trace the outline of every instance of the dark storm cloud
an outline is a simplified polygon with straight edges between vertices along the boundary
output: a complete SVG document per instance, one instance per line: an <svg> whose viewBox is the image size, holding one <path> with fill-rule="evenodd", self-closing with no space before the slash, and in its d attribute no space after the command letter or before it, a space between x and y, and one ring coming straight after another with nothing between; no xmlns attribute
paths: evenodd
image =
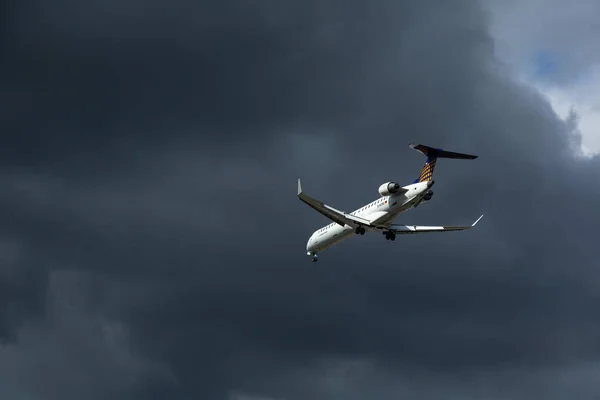
<svg viewBox="0 0 600 400"><path fill-rule="evenodd" d="M385 3L381 2L229 2L196 5L126 2L62 2L13 5L3 46L4 126L2 148L2 235L28 255L6 263L0 331L9 342L3 368L18 362L19 368L3 382L6 395L28 394L34 398L100 397L143 398L227 398L231 394L284 398L395 398L399 392L437 398L451 394L516 399L539 394L540 381L550 385L556 398L575 382L593 394L594 382L582 363L598 359L597 289L599 284L594 244L595 208L600 196L597 159L579 160L572 155L579 139L572 126L558 119L541 96L516 84L495 64L485 16L472 2ZM308 235L326 221L295 199L295 179L302 176L306 190L344 210L373 199L378 184L391 179L407 183L417 176L423 157L406 147L411 140L481 155L472 162L441 160L437 165L434 201L401 217L403 223L468 223L482 211L487 215L472 232L403 238L391 245L373 234L324 254L317 268L302 256ZM73 309L55 300L57 294L77 289ZM355 375L343 372L356 361Z"/></svg>
<svg viewBox="0 0 600 400"><path fill-rule="evenodd" d="M298 3L258 2L251 7L235 1L198 5L179 4L167 8L162 1L141 5L135 1L109 5L95 1L83 8L76 2L62 1L54 4L38 2L36 7L19 7L12 39L6 46L11 51L7 69L17 101L10 115L13 133L10 148L18 147L37 160L53 156L62 159L93 159L101 150L118 148L125 152L124 159L139 146L141 136L147 141L158 136L163 137L171 130L193 137L211 136L211 141L255 140L293 122L321 126L346 118L349 111L358 112L360 98L347 83L364 81L371 54L381 50L380 42L393 33L391 23L403 23L410 15L388 16L378 7L357 2L347 2L336 19L331 17L340 8L336 2L308 2ZM372 30L371 25L382 18L390 20L385 30ZM35 120L26 112L32 108L39 112ZM352 15L362 15L365 20L355 23ZM4 160L16 153L5 149ZM55 102L55 93L60 93L62 102ZM34 148L29 144L33 139L39 144Z"/></svg>

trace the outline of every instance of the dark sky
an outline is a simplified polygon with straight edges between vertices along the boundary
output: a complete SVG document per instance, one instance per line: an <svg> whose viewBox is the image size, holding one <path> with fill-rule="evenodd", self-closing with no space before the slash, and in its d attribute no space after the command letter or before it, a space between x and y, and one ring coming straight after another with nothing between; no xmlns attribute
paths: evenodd
<svg viewBox="0 0 600 400"><path fill-rule="evenodd" d="M576 120L562 121L538 92L518 82L495 57L488 16L472 1L257 0L253 1L38 0L5 2L1 32L0 253L0 397L8 399L67 399L346 400L415 398L426 399L596 399L600 386L600 267L596 229L600 221L600 159L576 156L580 141ZM433 201L403 215L397 222L412 224L465 224L486 213L475 229L458 233L401 237L393 243L376 234L355 238L322 254L316 266L304 253L309 234L329 222L296 199L296 178L301 177L306 191L338 208L352 210L377 197L377 187L390 179L406 185L418 176L424 157L406 146L412 141L481 156L475 161L440 160L437 165Z"/></svg>

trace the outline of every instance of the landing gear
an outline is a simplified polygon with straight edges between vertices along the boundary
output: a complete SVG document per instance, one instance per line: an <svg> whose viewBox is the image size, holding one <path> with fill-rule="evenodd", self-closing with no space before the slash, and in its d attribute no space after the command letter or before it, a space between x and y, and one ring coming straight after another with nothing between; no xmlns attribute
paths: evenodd
<svg viewBox="0 0 600 400"><path fill-rule="evenodd" d="M364 227L362 226L358 226L357 228L356 226L355 233L360 235L364 235L366 231Z"/></svg>
<svg viewBox="0 0 600 400"><path fill-rule="evenodd" d="M318 257L317 253L314 253L308 252L307 255L312 256L312 262L316 262L318 261Z"/></svg>
<svg viewBox="0 0 600 400"><path fill-rule="evenodd" d="M394 232L388 231L386 231L381 234L385 235L387 241L388 240L394 241L396 237L396 234Z"/></svg>

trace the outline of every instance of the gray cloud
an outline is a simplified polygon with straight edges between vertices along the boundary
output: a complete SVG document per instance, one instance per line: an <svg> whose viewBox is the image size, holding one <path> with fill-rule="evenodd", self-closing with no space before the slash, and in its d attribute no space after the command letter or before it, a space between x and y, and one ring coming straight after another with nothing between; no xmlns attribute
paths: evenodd
<svg viewBox="0 0 600 400"><path fill-rule="evenodd" d="M576 6L560 0L548 1L533 0L521 1L499 1L487 0L483 2L493 15L492 31L496 39L498 52L503 58L532 74L537 69L536 58L539 52L553 52L557 68L542 78L560 86L567 86L587 75L591 65L599 63L600 45L597 38L600 34L600 25L595 17L600 11L600 5L592 0L579 1Z"/></svg>
<svg viewBox="0 0 600 400"><path fill-rule="evenodd" d="M168 371L150 361L137 358L129 352L127 329L120 323L106 318L87 308L86 295L82 292L91 290L93 285L85 273L64 270L51 273L45 305L45 320L30 321L19 330L18 346L7 346L0 350L2 357L0 368L2 372L2 383L0 391L7 397L59 399L65 396L65 387L71 397L102 398L132 394L138 379L173 381Z"/></svg>
<svg viewBox="0 0 600 400"><path fill-rule="evenodd" d="M550 99L554 108L563 119L567 119L570 111L577 114L576 123L582 134L582 151L589 153L598 153L598 126L600 119L600 105L596 95L600 82L598 78L599 62L598 54L600 27L595 17L600 11L600 4L593 1L580 1L574 6L566 2L529 0L517 2L510 1L504 2L488 1L484 2L489 10L492 22L490 30L495 39L497 56L512 67L518 77L537 87Z"/></svg>
<svg viewBox="0 0 600 400"><path fill-rule="evenodd" d="M598 218L594 211L600 195L598 160L574 157L579 138L572 126L560 120L540 95L511 81L496 60L484 13L471 2L386 5L382 2L260 2L250 7L233 2L193 5L181 2L167 10L152 2L141 11L137 2L89 2L82 8L64 0L51 7L41 2L31 9L12 7L9 40L3 42L5 99L1 199L2 237L6 237L4 287L0 318L7 362L19 365L0 390L33 398L103 397L130 398L232 398L236 395L283 399L395 397L401 392L431 398L461 396L518 399L540 394L557 399L576 384L589 399L595 391L594 364L598 357L598 277L594 233ZM406 146L411 140L481 155L473 162L441 160L437 166L435 201L400 218L407 223L463 223L487 212L477 230L455 234L400 238L393 245L374 235L356 238L326 253L317 268L303 257L307 235L326 221L295 199L295 178L303 178L307 192L348 210L375 197L377 185L390 179L410 183L418 173L424 159ZM56 306L55 295L75 290L74 307ZM350 377L341 372L348 365L358 365Z"/></svg>

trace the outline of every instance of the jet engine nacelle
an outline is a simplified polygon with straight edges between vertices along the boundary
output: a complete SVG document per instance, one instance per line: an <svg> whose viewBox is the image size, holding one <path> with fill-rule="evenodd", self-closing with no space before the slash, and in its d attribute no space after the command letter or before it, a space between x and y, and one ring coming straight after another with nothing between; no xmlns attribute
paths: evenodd
<svg viewBox="0 0 600 400"><path fill-rule="evenodd" d="M392 194L397 193L401 187L398 183L392 182L386 182L380 186L378 190L380 195L383 196L388 196Z"/></svg>

